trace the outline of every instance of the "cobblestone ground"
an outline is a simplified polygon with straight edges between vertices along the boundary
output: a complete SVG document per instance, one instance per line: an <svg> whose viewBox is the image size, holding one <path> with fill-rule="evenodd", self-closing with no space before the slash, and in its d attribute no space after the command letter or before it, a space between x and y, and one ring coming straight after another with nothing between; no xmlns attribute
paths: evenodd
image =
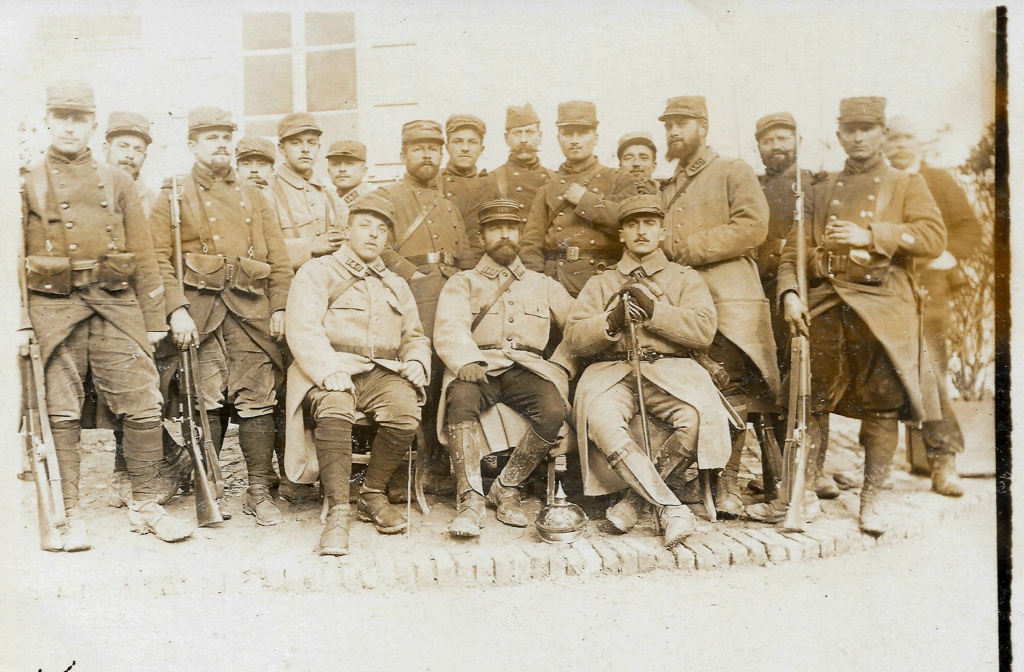
<svg viewBox="0 0 1024 672"><path fill-rule="evenodd" d="M77 598L128 591L140 595L302 593L336 593L343 590L509 585L538 580L568 580L599 575L629 575L668 571L689 572L832 557L905 539L941 521L980 507L989 507L994 498L992 479L966 479L967 495L956 501L929 493L930 480L910 475L901 448L886 497L893 512L894 528L878 540L860 533L857 527L858 489L844 491L839 499L823 502L824 514L802 533L781 533L771 526L744 521L708 522L702 506L694 505L699 521L698 531L672 552L663 548L648 514L629 535L615 535L602 517L603 502L588 498L584 503L590 518L584 538L570 545L542 544L533 526L517 530L498 523L490 511L480 540L454 541L444 533L453 512L451 499L428 496L431 510L425 517L413 506L411 534L384 537L367 524L353 521L350 556L324 559L314 554L321 529L318 502L295 505L280 502L286 522L271 528L258 527L252 518L241 513L244 466L233 428L229 433L222 460L228 479L227 509L234 518L217 527L199 529L189 541L171 545L129 532L126 510L108 507L106 487L112 464L112 437L108 431L85 432L83 499L94 549L83 554L34 553L32 570L19 587L31 596ZM859 470L863 457L856 449L856 423L835 417L827 472ZM20 482L22 523L17 545L31 550L36 542L34 492L30 483ZM195 516L192 496L179 496L167 508L180 516ZM740 482L745 483L761 469L751 450L746 450ZM541 501L532 497L524 503L531 518L541 507ZM758 500L744 487L747 503Z"/></svg>

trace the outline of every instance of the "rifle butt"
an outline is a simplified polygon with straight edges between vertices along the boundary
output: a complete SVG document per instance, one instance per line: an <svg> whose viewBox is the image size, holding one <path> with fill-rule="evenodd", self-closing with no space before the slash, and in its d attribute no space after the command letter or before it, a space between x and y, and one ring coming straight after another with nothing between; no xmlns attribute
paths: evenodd
<svg viewBox="0 0 1024 672"><path fill-rule="evenodd" d="M213 487L208 479L202 466L197 462L195 473L195 499L197 522L200 527L213 525L224 521Z"/></svg>
<svg viewBox="0 0 1024 672"><path fill-rule="evenodd" d="M47 551L57 551L63 549L63 543L52 508L53 495L50 482L46 478L44 465L39 457L34 454L32 460L32 473L36 488L37 500L37 514L39 527L40 549ZM58 493L58 496L62 497L62 493Z"/></svg>

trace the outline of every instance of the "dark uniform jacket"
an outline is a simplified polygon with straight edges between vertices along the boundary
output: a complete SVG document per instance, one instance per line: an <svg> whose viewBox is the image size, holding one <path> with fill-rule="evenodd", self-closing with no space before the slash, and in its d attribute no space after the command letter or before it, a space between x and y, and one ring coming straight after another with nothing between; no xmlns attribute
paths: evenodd
<svg viewBox="0 0 1024 672"><path fill-rule="evenodd" d="M530 211L522 241L521 259L528 269L542 271L555 278L575 297L591 276L616 263L622 254L623 246L619 239L618 210L617 203L638 193L635 182L629 174L619 169L603 166L594 156L578 167L563 163L555 176L539 189ZM587 191L576 206L564 201L564 194L571 184L582 184Z"/></svg>
<svg viewBox="0 0 1024 672"><path fill-rule="evenodd" d="M758 178L769 207L768 233L765 242L756 248L756 261L762 281L766 286L774 280L778 272L778 266L782 248L794 220L796 201L796 164L795 162L780 172L767 169L765 174ZM805 194L822 176L805 169L801 173L802 188Z"/></svg>
<svg viewBox="0 0 1024 672"><path fill-rule="evenodd" d="M186 287L183 292L175 273L175 242L170 213L170 181L166 182L154 207L149 222L166 293L168 315L179 307L186 306L200 333L205 334L215 330L222 321L226 310L234 314L250 336L282 366L279 346L269 335L269 319L273 312L285 309L293 272L276 212L260 189L238 180L233 168L223 180L217 180L209 170L195 164L191 173L180 178L182 256L193 253L224 256L226 262L237 269L239 257L250 258L271 265L264 294L255 294L228 287L220 292Z"/></svg>
<svg viewBox="0 0 1024 672"><path fill-rule="evenodd" d="M477 207L484 202L499 198L496 186L489 177L486 170L478 171L474 170L470 175L462 175L449 166L441 170L436 179L437 188L449 200L454 203L462 217L466 234L470 247L470 253L459 264L461 268L472 268L485 253L479 239L479 229Z"/></svg>
<svg viewBox="0 0 1024 672"><path fill-rule="evenodd" d="M946 237L939 210L922 177L889 167L880 156L863 166L847 164L844 170L813 186L805 201L808 299L812 313L830 303L845 302L861 317L884 348L905 388L911 404L911 420L918 421L939 418L937 389L929 360L922 351L920 333L920 308L910 274L914 257L936 257L944 250ZM872 232L870 251L892 260L882 284L872 285L849 282L841 272L829 278L828 253L824 246L825 226L834 219L852 221ZM782 252L778 281L780 299L787 291L796 291L796 245L790 241Z"/></svg>
<svg viewBox="0 0 1024 672"><path fill-rule="evenodd" d="M514 157L510 156L507 162L490 173L488 177L494 182L498 197L516 201L522 208L521 215L525 219L529 214L537 193L546 183L554 177L555 172L543 167L540 163L539 159L528 165L517 161Z"/></svg>
<svg viewBox="0 0 1024 672"><path fill-rule="evenodd" d="M137 267L128 288L118 291L106 291L92 282L63 297L29 291L27 313L23 315L23 327L32 326L39 341L44 362L81 321L97 313L116 325L151 355L153 350L146 337L146 331L167 331L163 286L139 197L132 179L121 170L96 160L89 149L70 159L51 149L42 160L26 169L22 177L24 256L69 257L74 267L81 268L100 261L109 253L134 252ZM92 270L76 270L73 277L80 283Z"/></svg>

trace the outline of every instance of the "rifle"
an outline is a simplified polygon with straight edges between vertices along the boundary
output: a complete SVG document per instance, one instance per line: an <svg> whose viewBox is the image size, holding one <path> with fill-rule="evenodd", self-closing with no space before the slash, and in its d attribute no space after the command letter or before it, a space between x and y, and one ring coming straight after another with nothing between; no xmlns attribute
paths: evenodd
<svg viewBox="0 0 1024 672"><path fill-rule="evenodd" d="M20 368L22 383L22 421L20 431L28 458L31 474L36 487L38 516L41 550L62 551L63 543L58 527L66 523L66 513L63 501L62 486L55 447L49 424L43 384L45 380L39 345L33 339L20 356Z"/></svg>
<svg viewBox="0 0 1024 672"><path fill-rule="evenodd" d="M783 530L802 531L805 525L804 496L806 485L806 470L809 453L807 442L808 400L810 385L809 347L808 338L797 331L791 338L791 361L787 435L784 449L785 459L783 478L783 488L789 503L783 523ZM794 186L796 201L792 231L795 238L797 293L803 306L807 306L806 242L805 237L806 225L804 220L802 178L799 163L799 143L798 139L796 167L796 178Z"/></svg>
<svg viewBox="0 0 1024 672"><path fill-rule="evenodd" d="M188 437L183 436L193 459L197 523L201 527L223 522L224 518L219 508L218 499L223 497L223 481L220 470L219 460L211 439L207 413L199 395L197 369L198 362L197 347L194 343L181 352L179 370L181 386L185 392L181 415L184 435L186 423ZM183 260L181 230L180 196L176 175L171 178L170 213L175 240L175 271L183 292ZM201 428L202 439L198 436ZM199 417L197 422L197 408Z"/></svg>
<svg viewBox="0 0 1024 672"><path fill-rule="evenodd" d="M637 390L637 398L641 421L643 442L646 457L654 464L654 459L651 444L648 420L643 390L643 380L641 370L641 356L635 321L631 317L629 313L631 301L629 292L624 292L621 296L629 328L632 352L631 357ZM654 516L656 535L662 535L660 520L656 510Z"/></svg>

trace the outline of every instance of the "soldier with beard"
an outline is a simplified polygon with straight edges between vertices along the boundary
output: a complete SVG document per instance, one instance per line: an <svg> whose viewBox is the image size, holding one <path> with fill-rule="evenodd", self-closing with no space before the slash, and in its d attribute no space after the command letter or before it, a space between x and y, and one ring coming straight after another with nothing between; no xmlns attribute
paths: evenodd
<svg viewBox="0 0 1024 672"><path fill-rule="evenodd" d="M555 176L540 189L529 213L522 245L522 260L527 267L555 278L575 297L591 276L616 263L622 252L622 244L618 237L617 202L638 193L634 180L622 170L603 166L594 154L598 139L596 105L585 101L569 101L558 105L558 140L566 159Z"/></svg>
<svg viewBox="0 0 1024 672"><path fill-rule="evenodd" d="M540 128L540 121L531 104L527 103L523 106L509 106L506 112L505 141L510 151L507 162L490 173L490 177L495 183L499 198L514 200L522 207L521 212L528 215L539 189L553 177L553 172L541 165L537 154L543 137Z"/></svg>
<svg viewBox="0 0 1024 672"><path fill-rule="evenodd" d="M543 354L551 333L552 322L562 328L573 300L561 285L542 274L526 269L518 257L521 221L517 202L500 198L479 206L480 238L485 254L473 270L463 271L447 282L439 297L433 345L445 366L443 388L446 402L438 425L444 426L457 486L457 512L448 529L456 537L478 537L486 513L480 461L490 452L479 425L481 413L501 402L525 416L531 427L513 450L508 462L486 494L486 503L496 508L498 520L510 526L525 527L529 522L522 508L518 487L547 455L559 454L558 435L567 414L569 354L566 345L561 343L549 362Z"/></svg>
<svg viewBox="0 0 1024 672"><path fill-rule="evenodd" d="M718 318L718 330L707 353L729 380L722 391L741 412L773 412L776 408L779 374L769 308L751 251L766 239L769 208L754 171L740 159L725 159L705 143L709 126L706 100L701 96L681 96L671 98L659 120L664 122L668 144L667 159L679 161L673 178L667 182L663 195L666 237L663 247L671 260L696 270L705 281L714 300ZM741 515L743 506L738 490L738 472L745 428L735 429L733 453L722 473L715 503L723 518Z"/></svg>
<svg viewBox="0 0 1024 672"><path fill-rule="evenodd" d="M109 115L104 146L107 162L120 168L131 176L139 193L139 197L145 216L148 218L156 198L155 194L140 176L152 138L150 134L150 122L145 116L134 112L116 111Z"/></svg>

